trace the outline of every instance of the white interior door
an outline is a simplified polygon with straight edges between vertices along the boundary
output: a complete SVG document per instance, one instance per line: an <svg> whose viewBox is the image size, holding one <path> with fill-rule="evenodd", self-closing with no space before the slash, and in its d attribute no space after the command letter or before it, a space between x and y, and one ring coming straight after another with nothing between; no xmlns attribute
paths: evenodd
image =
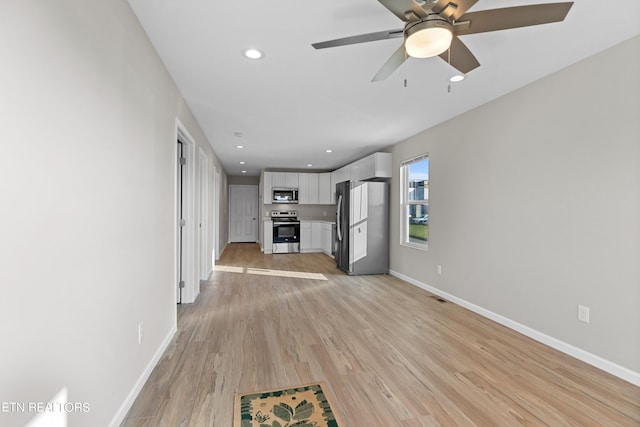
<svg viewBox="0 0 640 427"><path fill-rule="evenodd" d="M229 230L230 242L258 242L258 186L229 185L229 219L230 225Z"/></svg>

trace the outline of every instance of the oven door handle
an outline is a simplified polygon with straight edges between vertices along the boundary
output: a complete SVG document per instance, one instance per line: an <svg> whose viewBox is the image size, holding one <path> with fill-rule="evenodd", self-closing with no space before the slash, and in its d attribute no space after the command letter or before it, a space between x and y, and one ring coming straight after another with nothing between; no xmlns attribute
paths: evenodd
<svg viewBox="0 0 640 427"><path fill-rule="evenodd" d="M341 218L342 214L341 212L343 196L341 195L340 194L338 199L337 206L337 227L338 240L342 242L341 223Z"/></svg>

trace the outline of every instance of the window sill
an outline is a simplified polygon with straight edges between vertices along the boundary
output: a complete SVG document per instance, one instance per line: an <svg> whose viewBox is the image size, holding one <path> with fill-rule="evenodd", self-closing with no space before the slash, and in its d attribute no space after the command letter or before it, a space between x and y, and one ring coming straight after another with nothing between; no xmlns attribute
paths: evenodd
<svg viewBox="0 0 640 427"><path fill-rule="evenodd" d="M429 250L428 249L428 243L426 244L420 244L409 242L403 242L402 241L401 246L409 247L410 248L417 249L425 251Z"/></svg>

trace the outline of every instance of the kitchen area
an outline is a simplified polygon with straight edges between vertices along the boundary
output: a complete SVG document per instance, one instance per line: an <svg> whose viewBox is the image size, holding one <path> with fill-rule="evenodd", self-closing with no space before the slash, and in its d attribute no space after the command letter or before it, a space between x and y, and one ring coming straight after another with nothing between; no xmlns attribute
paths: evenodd
<svg viewBox="0 0 640 427"><path fill-rule="evenodd" d="M260 204L262 220L260 225L261 249L265 254L278 253L323 252L329 256L333 256L333 234L335 230L336 210L331 189L331 172L313 173L270 171L262 171L260 178Z"/></svg>
<svg viewBox="0 0 640 427"><path fill-rule="evenodd" d="M337 243L336 217L338 198L336 194L336 184L347 181L388 181L391 177L391 153L377 152L334 171L320 172L306 172L263 170L260 176L259 191L261 220L259 233L261 249L265 254L321 252L331 257L336 257Z"/></svg>

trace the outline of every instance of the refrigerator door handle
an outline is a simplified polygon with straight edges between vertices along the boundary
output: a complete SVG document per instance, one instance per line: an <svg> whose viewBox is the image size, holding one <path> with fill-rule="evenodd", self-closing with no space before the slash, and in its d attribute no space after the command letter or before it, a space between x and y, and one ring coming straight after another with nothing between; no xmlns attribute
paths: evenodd
<svg viewBox="0 0 640 427"><path fill-rule="evenodd" d="M344 196L340 195L339 196L337 204L337 226L336 228L339 242L340 241L342 241L341 224L341 218L342 214L341 210L342 206L342 201L343 197Z"/></svg>

